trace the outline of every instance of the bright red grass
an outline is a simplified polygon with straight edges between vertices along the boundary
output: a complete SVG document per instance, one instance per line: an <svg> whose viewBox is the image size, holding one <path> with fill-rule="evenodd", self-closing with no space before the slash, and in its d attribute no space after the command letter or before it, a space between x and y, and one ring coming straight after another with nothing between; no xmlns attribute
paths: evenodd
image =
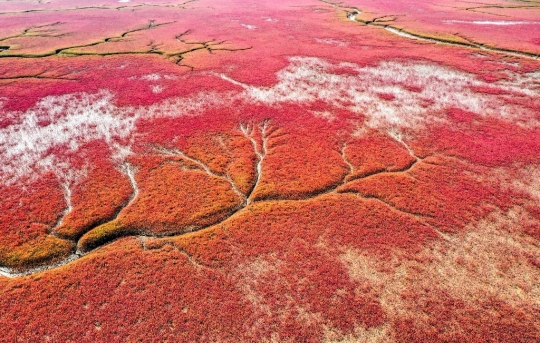
<svg viewBox="0 0 540 343"><path fill-rule="evenodd" d="M1 9L0 50L0 140L13 127L28 127L30 113L36 113L37 129L51 127L82 110L125 125L109 137L96 135L78 145L67 143L49 146L41 157L55 167L42 173L38 163L22 176L0 182L0 265L14 272L50 266L79 251L87 254L76 261L28 276L0 277L0 341L105 342L323 342L327 341L464 342L539 342L540 333L537 291L531 283L540 269L537 169L540 153L537 82L518 83L540 67L535 60L504 56L482 50L411 40L346 19L347 5L313 1L200 1L185 4L88 2L82 10L66 0L42 5L8 1ZM471 40L502 48L538 53L536 31L516 24L511 31L479 29L468 21L499 21L508 4L492 0L482 14L417 2L358 3L360 20L391 14L397 17L388 23L419 34L461 42ZM455 72L470 82L469 89L449 88L435 77L422 87L422 72L395 84L380 86L389 70L380 70L388 60L405 68L423 64L445 75ZM314 74L304 59L304 74L287 75L295 56L310 57L332 66L316 65ZM355 98L344 93L338 98L286 98L292 94L329 94L344 84L355 90ZM97 108L70 109L105 89L112 96ZM40 112L40 105L50 111L64 94L78 94L50 117ZM534 20L533 9L509 9L514 21ZM369 67L381 72L362 79L368 88L355 83ZM421 98L429 85L440 81L431 99ZM491 229L508 240L484 242ZM408 100L418 99L417 105L425 110L418 119ZM270 96L254 99L278 84L283 86ZM480 98L477 112L462 109ZM391 117L395 103L407 109ZM501 112L493 115L492 104L500 104ZM313 83L292 82L299 75ZM330 72L339 83L324 80ZM60 141L67 130L54 132ZM13 148L1 140L0 150ZM361 255L356 265L346 260Z"/></svg>

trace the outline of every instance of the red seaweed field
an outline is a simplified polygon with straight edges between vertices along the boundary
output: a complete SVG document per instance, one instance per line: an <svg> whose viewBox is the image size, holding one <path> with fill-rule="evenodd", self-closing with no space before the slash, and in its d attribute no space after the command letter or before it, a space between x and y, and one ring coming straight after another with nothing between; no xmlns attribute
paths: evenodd
<svg viewBox="0 0 540 343"><path fill-rule="evenodd" d="M540 343L540 1L356 0L338 2L319 0L0 0L0 342L251 342L258 343L487 342Z"/></svg>

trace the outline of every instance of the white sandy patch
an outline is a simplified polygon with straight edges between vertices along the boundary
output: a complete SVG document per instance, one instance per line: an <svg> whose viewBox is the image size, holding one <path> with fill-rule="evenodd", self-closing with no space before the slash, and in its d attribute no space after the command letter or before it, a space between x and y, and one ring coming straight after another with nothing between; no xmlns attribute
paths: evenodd
<svg viewBox="0 0 540 343"><path fill-rule="evenodd" d="M330 38L315 38L315 41L318 43L337 46L341 47L349 45L348 44L348 42L343 41Z"/></svg>
<svg viewBox="0 0 540 343"><path fill-rule="evenodd" d="M149 74L141 76L140 78L141 80L152 81L156 81L162 78L160 74L152 73L154 74Z"/></svg>
<svg viewBox="0 0 540 343"><path fill-rule="evenodd" d="M538 71L529 73L522 75L509 73L509 80L500 82L501 87L504 89L519 89L522 94L529 96L533 98L537 99L540 94L540 70Z"/></svg>
<svg viewBox="0 0 540 343"><path fill-rule="evenodd" d="M166 88L160 85L151 85L150 87L152 92L155 94L158 94L162 92L162 91Z"/></svg>
<svg viewBox="0 0 540 343"><path fill-rule="evenodd" d="M362 12L356 9L355 10L351 12L347 12L347 18L352 21L356 21L357 14L358 15L362 13Z"/></svg>
<svg viewBox="0 0 540 343"><path fill-rule="evenodd" d="M220 97L210 93L202 93L189 98L180 98L170 99L148 107L117 107L113 102L113 95L107 91L101 91L95 94L81 93L45 97L30 109L22 113L16 112L8 112L1 115L23 119L18 123L0 129L0 180L7 185L19 179L51 171L57 174L70 169L70 163L64 156L68 153L76 152L83 144L97 140L102 140L109 146L111 158L120 163L131 154L130 147L119 143L132 140L132 134L136 129L136 121L141 118L172 117L198 114L208 107L221 105L228 95L223 93Z"/></svg>
<svg viewBox="0 0 540 343"><path fill-rule="evenodd" d="M342 256L342 260L349 271L351 279L359 281L360 286L367 283L373 287L385 311L390 318L421 318L426 315L417 303L401 296L405 290L416 290L419 296L428 296L425 290L436 289L442 290L473 307L482 306L482 302L497 299L516 309L532 306L540 306L540 286L538 282L540 270L531 264L526 262L528 257L540 258L540 249L534 239L520 233L511 231L522 223L524 213L517 207L506 213L494 213L462 233L452 235L448 241L440 241L425 249L415 258L407 258L407 252L400 256L397 252L393 261L381 261L369 255L354 249L348 249Z"/></svg>
<svg viewBox="0 0 540 343"><path fill-rule="evenodd" d="M290 65L278 72L278 83L270 87L257 87L241 83L221 74L223 79L244 88L244 97L250 101L274 105L285 103L298 103L307 104L319 101L327 102L330 108L345 108L353 112L366 114L368 127L380 129L393 129L398 132L403 128L420 128L425 122L444 121L443 110L450 108L456 108L484 115L495 116L510 120L516 118L533 120L533 115L518 107L507 108L503 100L498 96L474 92L471 87L496 87L508 92L526 96L540 96L540 90L537 84L536 75L522 76L513 75L513 80L496 83L487 83L478 79L473 75L433 64L393 62L383 62L376 66L363 67L350 63L332 63L318 58L306 57L295 57L290 59ZM378 94L390 94L395 97L393 101L382 101ZM341 69L347 69L348 73L337 73Z"/></svg>
<svg viewBox="0 0 540 343"><path fill-rule="evenodd" d="M160 79L170 80L174 80L178 79L178 76L173 74L168 74L150 73L152 74L147 74L139 76L132 76L127 79L130 80L140 80L152 82L162 80Z"/></svg>
<svg viewBox="0 0 540 343"><path fill-rule="evenodd" d="M329 122L335 121L336 117L331 111L312 111L311 113L316 117L325 119L326 120Z"/></svg>
<svg viewBox="0 0 540 343"><path fill-rule="evenodd" d="M258 27L254 25L245 24L241 24L241 26L246 28L250 30L252 30Z"/></svg>
<svg viewBox="0 0 540 343"><path fill-rule="evenodd" d="M400 36L411 39L419 39L419 37L413 35L398 29L389 26L384 28L386 29L386 30ZM425 39L428 40L430 39Z"/></svg>
<svg viewBox="0 0 540 343"><path fill-rule="evenodd" d="M110 144L117 137L121 138L125 137L134 129L135 117L115 115L116 109L111 102L112 94L104 91L95 94L74 94L45 97L33 108L22 114L22 123L0 129L0 158L3 162L0 166L0 174L4 180L32 173L34 167L47 171L56 171L56 153L48 151L56 148L68 152L77 150L81 144L94 140L103 140Z"/></svg>

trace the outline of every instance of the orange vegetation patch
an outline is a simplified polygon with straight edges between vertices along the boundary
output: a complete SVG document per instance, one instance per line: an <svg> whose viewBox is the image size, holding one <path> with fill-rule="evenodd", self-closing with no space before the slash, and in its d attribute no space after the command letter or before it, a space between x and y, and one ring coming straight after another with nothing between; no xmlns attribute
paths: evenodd
<svg viewBox="0 0 540 343"><path fill-rule="evenodd" d="M63 193L57 179L54 175L48 174L35 181L31 182L27 187L22 188L18 186L1 186L2 201L0 201L0 260L3 265L17 267L29 266L64 257L73 247L73 243L59 238L48 236L49 233L57 223L65 206Z"/></svg>
<svg viewBox="0 0 540 343"><path fill-rule="evenodd" d="M329 194L319 196L315 199L295 201L288 200L278 201L261 201L243 210L221 224L200 233L170 239L198 260L210 265L221 266L229 261L228 255L234 253L231 247L241 247L239 253L248 258L253 258L261 254L271 254L274 249L286 251L291 243L290 237L296 237L313 245L326 237L335 244L360 246L383 258L394 248L399 247L413 252L419 250L425 242L437 238L435 231L412 216L395 210L385 204L373 199L365 199L349 194ZM230 243L224 245L223 241Z"/></svg>
<svg viewBox="0 0 540 343"><path fill-rule="evenodd" d="M390 137L383 135L378 132L372 132L361 135L362 137L350 140L343 149L343 153L350 163L353 169L351 174L347 176L347 180L351 180L382 172L394 172L408 169L417 160L408 152L403 144Z"/></svg>
<svg viewBox="0 0 540 343"><path fill-rule="evenodd" d="M242 199L231 189L231 185L225 180L210 176L203 171L189 171L182 168L182 161L165 161L162 166L149 166L146 170L141 170L137 176L139 180L140 194L126 210L122 211L117 219L96 228L84 235L79 243L79 247L85 251L95 247L115 237L131 234L165 235L178 234L195 230L221 220L227 216L241 204Z"/></svg>
<svg viewBox="0 0 540 343"><path fill-rule="evenodd" d="M121 246L109 246L88 258L82 259L76 269L69 268L35 278L15 280L8 284L0 283L1 304L3 308L10 307L10 311L2 313L1 325L4 329L3 337L13 337L23 341L60 340L66 342L94 341L136 341L143 337L160 340L201 341L211 341L220 340L233 341L232 337L242 337L242 324L248 312L245 304L235 285L223 274L218 271L198 269L190 263L186 255L169 247L159 250L142 251L138 240L128 239L122 241ZM8 305L6 294L16 294L20 301ZM50 288L44 289L43 284L49 284ZM45 318L38 321L34 318ZM51 331L52 326L57 328Z"/></svg>
<svg viewBox="0 0 540 343"><path fill-rule="evenodd" d="M348 169L340 154L340 144L338 138L330 134L330 128L336 127L324 121L305 114L305 110L291 107L288 113L278 113L284 117L269 122L265 129L258 132L263 136L258 138L265 154L262 165L260 181L253 194L253 200L284 199L301 199L327 191L341 183Z"/></svg>
<svg viewBox="0 0 540 343"><path fill-rule="evenodd" d="M89 151L92 156L92 166L87 169L85 177L74 185L71 196L71 200L73 208L64 217L60 226L53 231L59 236L74 240L78 238L90 229L113 218L128 201L132 191L128 177L122 167L115 167L112 161L105 159L99 154L99 150L108 148L103 144L95 144Z"/></svg>
<svg viewBox="0 0 540 343"><path fill-rule="evenodd" d="M397 209L419 217L440 230L447 232L452 232L460 230L465 227L467 223L480 219L493 210L493 206L505 209L510 202L511 194L505 193L496 185L482 183L482 179L475 176L474 171L478 169L458 161L439 156L425 158L418 162L407 171L401 171L376 174L354 181L339 188L337 192L358 192L361 196L377 199Z"/></svg>

